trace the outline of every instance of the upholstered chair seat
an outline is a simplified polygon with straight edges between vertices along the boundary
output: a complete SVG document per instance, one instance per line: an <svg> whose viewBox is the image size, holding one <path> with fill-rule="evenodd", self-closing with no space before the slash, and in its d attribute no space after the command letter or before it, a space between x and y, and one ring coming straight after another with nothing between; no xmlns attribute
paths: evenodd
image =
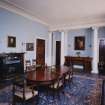
<svg viewBox="0 0 105 105"><path fill-rule="evenodd" d="M14 79L13 88L13 105L15 105L16 101L19 101L16 99L19 99L22 103L26 103L24 102L32 98L37 97L38 97L38 90L35 89L35 85L29 84L31 85L28 84L25 78L25 77L21 79L19 78L15 80Z"/></svg>
<svg viewBox="0 0 105 105"><path fill-rule="evenodd" d="M24 95L25 93L25 99L27 100L37 95L38 95L38 91L30 89L31 88L25 88L24 92L25 91ZM15 88L17 88L15 92L15 95L23 99L24 98L23 95L23 89L18 87Z"/></svg>
<svg viewBox="0 0 105 105"><path fill-rule="evenodd" d="M63 87L63 81L57 81L49 87L56 89L61 87L62 85Z"/></svg>
<svg viewBox="0 0 105 105"><path fill-rule="evenodd" d="M66 81L67 80L71 77L70 76L68 73L65 77Z"/></svg>

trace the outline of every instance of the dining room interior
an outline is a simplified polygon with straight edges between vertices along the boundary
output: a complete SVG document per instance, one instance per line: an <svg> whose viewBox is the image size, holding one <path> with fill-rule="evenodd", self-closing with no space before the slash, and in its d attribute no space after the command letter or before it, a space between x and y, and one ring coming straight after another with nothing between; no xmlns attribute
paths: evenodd
<svg viewBox="0 0 105 105"><path fill-rule="evenodd" d="M55 0L51 1L47 0L41 1L43 0L0 0L0 63L0 105L63 105L105 105L105 11L105 1L101 0L87 1L80 0L76 1L70 0Z"/></svg>

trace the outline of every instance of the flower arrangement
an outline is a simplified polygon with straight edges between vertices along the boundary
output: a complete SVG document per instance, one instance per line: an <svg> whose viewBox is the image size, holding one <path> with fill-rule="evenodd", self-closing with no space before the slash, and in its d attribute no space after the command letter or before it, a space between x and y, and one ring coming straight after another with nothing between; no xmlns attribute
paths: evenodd
<svg viewBox="0 0 105 105"><path fill-rule="evenodd" d="M80 52L76 52L77 56L80 56Z"/></svg>

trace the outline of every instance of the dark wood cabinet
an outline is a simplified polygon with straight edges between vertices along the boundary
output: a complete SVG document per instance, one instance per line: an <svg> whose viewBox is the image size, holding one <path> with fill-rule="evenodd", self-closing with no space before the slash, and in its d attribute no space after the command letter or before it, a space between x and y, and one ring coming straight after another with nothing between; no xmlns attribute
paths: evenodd
<svg viewBox="0 0 105 105"><path fill-rule="evenodd" d="M92 69L92 58L90 57L83 57L69 56L65 56L65 65L69 66L70 64L75 65L83 65L85 72L89 72L90 73Z"/></svg>
<svg viewBox="0 0 105 105"><path fill-rule="evenodd" d="M24 53L1 53L0 56L0 81L6 80L10 80L14 78L15 76L19 74L23 74L24 72Z"/></svg>

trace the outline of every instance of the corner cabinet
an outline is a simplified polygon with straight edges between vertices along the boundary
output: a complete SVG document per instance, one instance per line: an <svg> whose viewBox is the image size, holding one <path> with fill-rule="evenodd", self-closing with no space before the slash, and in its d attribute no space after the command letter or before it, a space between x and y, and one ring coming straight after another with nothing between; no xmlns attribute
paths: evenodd
<svg viewBox="0 0 105 105"><path fill-rule="evenodd" d="M84 68L83 68L85 72L91 73L92 67L92 58L90 57L83 57L69 56L65 56L65 63L64 64L68 66L71 64L74 65L83 65Z"/></svg>

